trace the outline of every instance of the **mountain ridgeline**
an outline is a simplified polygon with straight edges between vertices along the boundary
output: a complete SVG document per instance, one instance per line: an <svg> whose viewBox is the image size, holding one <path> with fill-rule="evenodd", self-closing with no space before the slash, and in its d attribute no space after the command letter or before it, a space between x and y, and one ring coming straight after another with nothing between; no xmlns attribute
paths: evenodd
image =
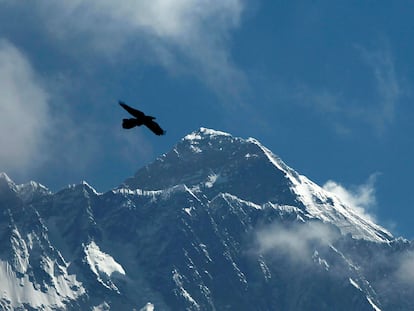
<svg viewBox="0 0 414 311"><path fill-rule="evenodd" d="M0 173L0 310L264 310L414 310L414 248L412 242L401 238L394 238L392 234L288 166L279 158L253 138L241 139L219 131L202 128L181 139L172 150L139 170L118 187L100 194L85 182L68 187L56 193L35 182L17 186L5 173Z"/></svg>

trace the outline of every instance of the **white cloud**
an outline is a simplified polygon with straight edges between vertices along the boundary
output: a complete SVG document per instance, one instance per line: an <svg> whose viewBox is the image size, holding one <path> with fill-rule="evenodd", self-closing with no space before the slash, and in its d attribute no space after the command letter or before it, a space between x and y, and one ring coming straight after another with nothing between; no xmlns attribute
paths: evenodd
<svg viewBox="0 0 414 311"><path fill-rule="evenodd" d="M50 86L45 83L45 79L37 74L27 57L9 41L0 39L0 91L1 95L0 104L0 171L5 171L13 178L31 178L33 174L47 169L57 170L61 173L66 170L71 172L83 170L100 156L102 133L102 125L77 119L73 119L69 107L63 106L59 100L52 102L53 96Z"/></svg>
<svg viewBox="0 0 414 311"><path fill-rule="evenodd" d="M108 0L93 0L86 2L80 0L52 3L44 1L39 1L40 9L44 11L44 16L49 15L49 21L56 24L67 23L73 27L62 29L50 29L54 32L66 35L71 32L83 32L90 35L100 32L110 43L114 38L109 37L115 32L124 32L146 31L158 37L173 39L179 41L186 41L204 31L204 28L216 29L232 27L238 24L242 8L241 0L197 0L161 0L145 1L127 0L120 2L116 2ZM216 25L206 25L212 20L216 21Z"/></svg>
<svg viewBox="0 0 414 311"><path fill-rule="evenodd" d="M46 133L49 128L48 94L42 86L38 82L38 78L26 57L14 46L6 40L0 39L0 91L1 95L0 106L0 170L21 172L39 165L40 158L39 155L44 146Z"/></svg>
<svg viewBox="0 0 414 311"><path fill-rule="evenodd" d="M95 55L105 55L117 61L125 57L131 61L135 62L144 60L159 63L172 72L182 71L191 73L219 93L226 93L237 94L240 86L244 84L245 76L232 62L229 54L228 45L230 31L239 25L243 8L243 0L159 0L143 1L129 0L121 1L99 0L83 1L79 0L50 2L45 0L39 0L35 5L46 28L53 37L58 39L72 50L92 49Z"/></svg>
<svg viewBox="0 0 414 311"><path fill-rule="evenodd" d="M108 61L121 66L140 63L161 65L173 74L182 73L192 75L220 95L237 95L245 80L244 74L232 63L229 48L230 32L238 26L243 8L242 0L164 0L142 1L128 0L117 2L107 0L75 1L57 1L53 2L41 0L24 4L7 0L1 4L11 14L19 15L18 27L25 28L36 23L33 32L42 38L39 47L50 47L53 51L50 56L51 70L48 62L44 63L44 50L39 64L39 53L32 54L33 67L23 54L10 43L1 43L0 75L2 96L0 122L0 169L8 172L11 176L16 177L16 171L24 172L24 178L34 174L27 169L38 167L41 171L57 169L75 174L76 169L84 175L87 168L107 157L102 150L104 139L114 139L114 143L120 145L121 156L127 156L130 161L136 161L136 156L148 157L152 150L149 143L141 144L121 138L112 128L108 130L93 114L80 118L76 114L81 104L89 101L89 106L102 106L102 101L85 99L73 101L73 94L82 94L84 84L100 70L96 66ZM47 78L38 76L32 68L37 65L48 74ZM69 56L69 61L62 63L58 58ZM56 81L63 77L63 87ZM117 151L110 150L111 155ZM24 42L20 46L27 47Z"/></svg>
<svg viewBox="0 0 414 311"><path fill-rule="evenodd" d="M352 208L365 218L369 219L374 222L376 217L372 212L375 208L377 203L375 193L375 183L377 178L379 174L377 173L372 175L368 178L367 182L361 185L351 187L350 189L346 189L343 185L331 180L327 181L323 186L324 189L336 195L343 202L348 206Z"/></svg>
<svg viewBox="0 0 414 311"><path fill-rule="evenodd" d="M323 246L327 246L334 242L339 237L339 233L335 231L329 226L320 222L309 222L301 224L296 224L290 227L286 227L281 224L277 224L271 225L257 232L256 238L258 245L258 251L261 253L271 253L287 255L294 261L302 262L306 262L311 259L313 253L316 247Z"/></svg>
<svg viewBox="0 0 414 311"><path fill-rule="evenodd" d="M408 283L412 285L414 285L414 251L409 251L406 253L401 255L401 256L399 260L399 266L395 274L398 280L399 280L404 283Z"/></svg>

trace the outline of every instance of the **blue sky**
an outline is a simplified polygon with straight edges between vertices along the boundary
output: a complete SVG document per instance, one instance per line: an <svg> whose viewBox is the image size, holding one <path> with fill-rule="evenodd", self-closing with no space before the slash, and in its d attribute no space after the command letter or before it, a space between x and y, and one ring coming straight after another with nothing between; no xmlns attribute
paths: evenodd
<svg viewBox="0 0 414 311"><path fill-rule="evenodd" d="M316 1L191 0L115 1L103 0L79 1L24 1L0 0L0 171L4 171L17 182L37 180L55 191L85 179L101 192L115 187L141 167L170 149L180 138L202 126L229 132L240 137L255 137L297 171L347 199L394 233L409 238L414 238L412 181L414 152L413 123L414 39L413 3L409 1ZM125 131L120 128L120 121L126 114L116 103L120 99L154 116L167 131L165 137L156 137L145 129Z"/></svg>

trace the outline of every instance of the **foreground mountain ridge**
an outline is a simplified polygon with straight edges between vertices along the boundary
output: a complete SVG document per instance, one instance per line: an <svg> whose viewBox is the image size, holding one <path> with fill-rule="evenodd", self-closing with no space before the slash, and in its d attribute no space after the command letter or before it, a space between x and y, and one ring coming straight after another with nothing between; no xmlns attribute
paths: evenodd
<svg viewBox="0 0 414 311"><path fill-rule="evenodd" d="M326 191L292 169L257 140L237 138L227 133L201 128L181 139L172 150L141 169L117 188L100 194L85 182L64 189L56 193L35 182L17 186L5 173L0 174L0 244L0 310L289 310L414 310L412 298L414 283L402 273L414 255L412 243L401 238L395 239L388 231L361 215L334 195Z"/></svg>

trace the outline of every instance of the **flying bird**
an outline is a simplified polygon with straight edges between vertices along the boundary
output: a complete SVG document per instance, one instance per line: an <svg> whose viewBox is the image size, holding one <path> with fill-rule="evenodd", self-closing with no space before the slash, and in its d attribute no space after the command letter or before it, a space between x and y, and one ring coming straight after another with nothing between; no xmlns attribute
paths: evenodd
<svg viewBox="0 0 414 311"><path fill-rule="evenodd" d="M136 118L123 119L122 126L125 129L130 129L136 126L139 126L144 125L150 129L154 134L159 135L164 135L166 132L159 126L160 125L153 120L157 119L154 117L145 115L144 113L127 105L123 102L119 100L119 104L129 113Z"/></svg>

